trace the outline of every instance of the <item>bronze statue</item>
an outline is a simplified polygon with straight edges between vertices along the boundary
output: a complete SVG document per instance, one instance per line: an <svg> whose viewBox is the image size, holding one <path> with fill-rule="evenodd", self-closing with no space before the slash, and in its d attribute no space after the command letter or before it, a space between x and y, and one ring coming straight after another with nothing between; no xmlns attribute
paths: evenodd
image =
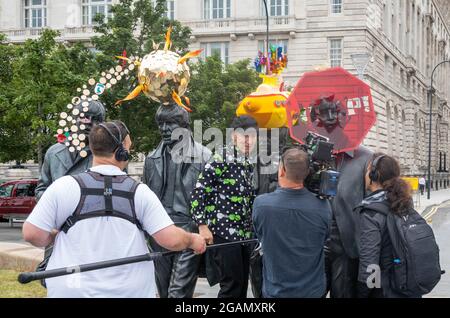
<svg viewBox="0 0 450 318"><path fill-rule="evenodd" d="M175 104L167 106L160 106L156 114L156 121L162 136L161 142L157 148L149 154L145 161L143 181L158 196L167 212L176 225L188 231L198 233L198 228L190 216L190 201L191 193L204 166L211 156L211 152L205 147L194 141L189 126L190 117L187 111ZM155 261L156 279L158 291L161 298L192 298L194 293L200 261L200 257L189 251L184 251L174 256L161 258ZM179 138L172 138L175 129L182 129L185 133ZM164 249L151 240L151 248L155 251L163 251ZM181 148L181 153L176 150Z"/></svg>

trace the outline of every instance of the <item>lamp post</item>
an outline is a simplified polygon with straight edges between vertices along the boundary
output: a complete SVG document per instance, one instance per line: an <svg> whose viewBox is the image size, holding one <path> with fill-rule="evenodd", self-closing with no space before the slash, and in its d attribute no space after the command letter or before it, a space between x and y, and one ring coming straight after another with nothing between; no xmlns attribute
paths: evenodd
<svg viewBox="0 0 450 318"><path fill-rule="evenodd" d="M433 70L431 74L431 85L429 91L429 95L428 99L429 105L429 139L428 160L428 182L427 197L429 201L431 198L431 172L432 144L431 146L432 140L432 110L433 98L434 90L433 86L434 80L434 74L438 67L446 63L450 63L450 60L446 60L437 64Z"/></svg>
<svg viewBox="0 0 450 318"><path fill-rule="evenodd" d="M267 0L263 0L265 8L266 16L266 52L267 60L266 71L266 75L269 75L270 71L269 64L269 13L268 9Z"/></svg>

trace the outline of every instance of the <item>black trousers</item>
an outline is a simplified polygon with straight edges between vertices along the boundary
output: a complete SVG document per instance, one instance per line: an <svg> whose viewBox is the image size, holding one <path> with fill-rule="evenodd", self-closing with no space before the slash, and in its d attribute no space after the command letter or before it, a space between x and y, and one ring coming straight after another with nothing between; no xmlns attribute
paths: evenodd
<svg viewBox="0 0 450 318"><path fill-rule="evenodd" d="M160 298L193 298L198 275L198 273L201 257L195 254L191 251L184 251L172 256L159 258L154 261L156 282L157 287ZM166 250L158 245L154 240L150 240L150 245L153 252L165 252ZM193 224L178 224L176 225L190 232L198 232Z"/></svg>
<svg viewBox="0 0 450 318"><path fill-rule="evenodd" d="M335 221L333 221L331 227L330 236L325 249L326 263L327 283L331 298L357 298L357 293L359 264L359 260L350 258L345 252Z"/></svg>
<svg viewBox="0 0 450 318"><path fill-rule="evenodd" d="M425 185L419 185L419 190L420 188L421 195L423 195L425 190Z"/></svg>
<svg viewBox="0 0 450 318"><path fill-rule="evenodd" d="M212 251L215 264L218 266L220 280L220 290L217 298L246 298L247 294L249 275L249 264L253 246L243 245L237 245L216 249ZM214 244L228 243L228 241L214 235Z"/></svg>

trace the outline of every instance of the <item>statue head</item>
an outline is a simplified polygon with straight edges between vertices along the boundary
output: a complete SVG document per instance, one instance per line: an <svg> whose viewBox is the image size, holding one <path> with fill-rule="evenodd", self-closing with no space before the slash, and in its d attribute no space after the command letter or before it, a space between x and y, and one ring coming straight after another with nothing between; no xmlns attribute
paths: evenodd
<svg viewBox="0 0 450 318"><path fill-rule="evenodd" d="M327 97L323 97L317 100L312 107L311 116L312 122L320 121L318 122L327 129L333 129L336 125L341 124L345 121L345 113L342 109L340 102L334 100L334 95Z"/></svg>
<svg viewBox="0 0 450 318"><path fill-rule="evenodd" d="M88 102L90 104L87 106L88 110L87 112L82 111L84 108L81 103L76 106L80 113L84 113L83 117L79 116L77 120L77 125L82 125L86 126L84 130L88 136L93 126L100 123L104 122L106 118L106 111L104 106L101 102L92 100Z"/></svg>
<svg viewBox="0 0 450 318"><path fill-rule="evenodd" d="M182 108L175 104L171 104L167 105L161 105L158 109L156 113L155 118L159 128L162 138L163 142L170 145L175 143L179 140L172 140L172 134L175 129L180 128L189 129L190 116L188 112Z"/></svg>

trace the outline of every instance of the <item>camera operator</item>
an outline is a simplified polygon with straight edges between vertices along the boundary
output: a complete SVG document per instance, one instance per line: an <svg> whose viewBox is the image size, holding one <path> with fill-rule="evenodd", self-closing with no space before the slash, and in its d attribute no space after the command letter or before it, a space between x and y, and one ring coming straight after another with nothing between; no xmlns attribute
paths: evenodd
<svg viewBox="0 0 450 318"><path fill-rule="evenodd" d="M365 185L365 172L372 159L373 153L367 148L361 146L354 151L339 153L336 158L336 170L340 173L336 196L332 201L333 218L331 223L330 236L325 250L328 284L332 298L356 298L358 267L358 248L354 238L358 216L352 211L364 198L366 194ZM314 113L320 125L324 127L329 135L333 135L334 140L346 138L341 131L335 128L343 124L346 115L340 108L338 102L326 97L318 101L316 109Z"/></svg>
<svg viewBox="0 0 450 318"><path fill-rule="evenodd" d="M274 192L260 196L255 200L252 217L256 235L261 242L264 255L263 260L263 298L317 298L324 297L326 293L326 284L324 246L328 233L331 216L331 210L328 201L319 199L304 187L304 182L309 173L310 164L308 154L299 148L290 148L282 156L278 174L280 187Z"/></svg>

